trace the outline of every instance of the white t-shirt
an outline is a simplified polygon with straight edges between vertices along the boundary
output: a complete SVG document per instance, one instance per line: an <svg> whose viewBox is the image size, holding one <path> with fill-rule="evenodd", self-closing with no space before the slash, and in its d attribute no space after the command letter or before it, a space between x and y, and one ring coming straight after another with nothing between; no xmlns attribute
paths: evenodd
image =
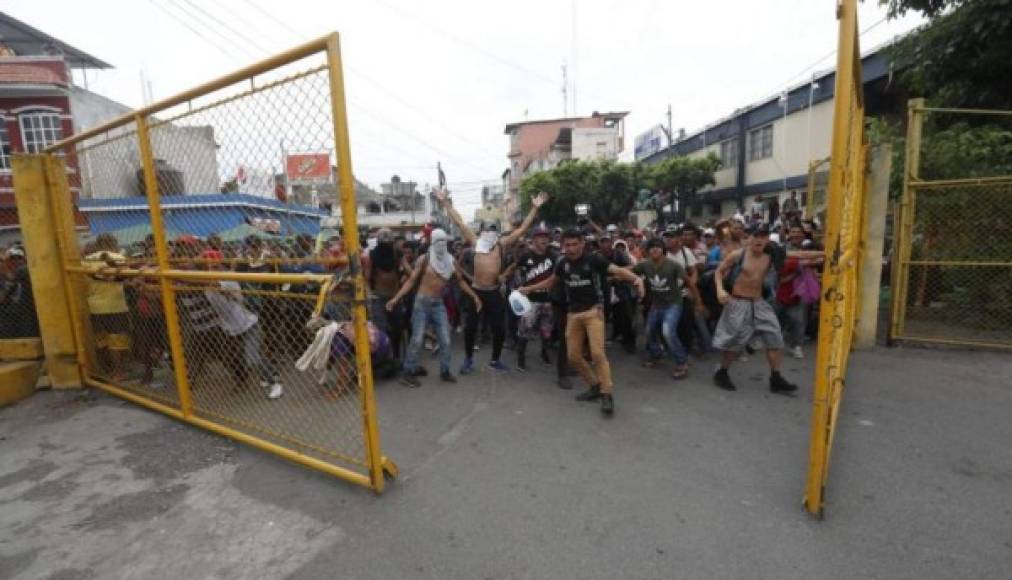
<svg viewBox="0 0 1012 580"><path fill-rule="evenodd" d="M666 257L680 264L684 268L687 275L691 268L696 268L697 260L692 251L682 246L677 253L668 252ZM689 294L688 288L682 286L682 296L686 298Z"/></svg>
<svg viewBox="0 0 1012 580"><path fill-rule="evenodd" d="M219 283L224 292L212 290L205 290L205 296L218 315L220 326L225 333L233 337L243 334L258 322L258 317L243 306L241 296L237 300L234 295L241 291L239 283L234 281L220 281Z"/></svg>

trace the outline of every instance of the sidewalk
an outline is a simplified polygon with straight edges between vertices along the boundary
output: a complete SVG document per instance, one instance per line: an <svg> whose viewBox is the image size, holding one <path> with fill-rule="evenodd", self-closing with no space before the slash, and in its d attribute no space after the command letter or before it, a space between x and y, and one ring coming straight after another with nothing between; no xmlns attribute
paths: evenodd
<svg viewBox="0 0 1012 580"><path fill-rule="evenodd" d="M811 359L786 362L786 375L805 386L798 399L769 395L761 356L738 366L731 372L741 390L728 394L709 385L710 363L696 363L690 380L674 383L662 371L643 369L634 358L613 349L617 415L604 421L594 404L580 404L554 386L549 368L508 375L480 374L450 386L428 377L422 389L405 389L390 381L377 387L384 449L401 466L401 476L381 497L101 394L43 392L0 412L0 578L711 578L1005 578L1012 569L1012 358L1002 354L884 348L854 355L834 450L825 522L809 520L801 508L809 432Z"/></svg>

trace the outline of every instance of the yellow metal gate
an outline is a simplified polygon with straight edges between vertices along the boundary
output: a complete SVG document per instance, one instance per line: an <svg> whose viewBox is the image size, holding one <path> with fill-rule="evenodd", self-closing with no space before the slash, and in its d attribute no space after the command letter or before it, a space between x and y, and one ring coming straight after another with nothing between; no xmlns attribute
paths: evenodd
<svg viewBox="0 0 1012 580"><path fill-rule="evenodd" d="M360 247L339 42L335 33L59 142L49 149L42 165L57 224L66 284L74 289L70 307L84 382L158 411L378 491L397 469L381 452L373 390L365 286L359 263ZM340 227L320 227L330 208L344 217ZM94 234L79 240L74 228L87 220ZM327 333L330 342L313 342Z"/></svg>
<svg viewBox="0 0 1012 580"><path fill-rule="evenodd" d="M921 98L909 102L905 168L902 198L895 216L890 340L1012 349L1012 230L1012 175L1005 174L1010 162L1000 147L994 150L979 143L961 143L941 128L957 122L1003 126L1005 135L1012 133L1012 111L927 108ZM960 175L944 175L942 164L956 168Z"/></svg>
<svg viewBox="0 0 1012 580"><path fill-rule="evenodd" d="M837 417L844 387L858 309L865 205L867 144L865 137L862 77L855 0L844 0L838 4L839 36L835 90L833 131L825 226L826 263L823 276L814 388L809 460L804 505L809 513L821 516L824 508L824 494Z"/></svg>

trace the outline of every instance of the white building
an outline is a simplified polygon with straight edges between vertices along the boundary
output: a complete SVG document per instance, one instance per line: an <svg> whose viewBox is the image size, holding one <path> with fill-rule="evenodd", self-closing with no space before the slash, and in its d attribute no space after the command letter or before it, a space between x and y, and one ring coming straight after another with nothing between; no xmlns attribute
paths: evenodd
<svg viewBox="0 0 1012 580"><path fill-rule="evenodd" d="M732 115L709 124L702 130L686 135L667 148L642 158L644 163L655 163L674 155L702 157L712 154L722 159L723 168L715 173L715 184L699 192L694 199L680 200L687 218L698 222L732 215L738 211L748 211L758 202L764 206L764 219L773 220L779 214L779 205L795 190L803 208L810 194L815 194L816 213L824 203L827 165L823 165L816 175L816 186L813 192L808 191L809 162L826 159L830 153L833 120L835 71L828 71L813 76L812 80L738 110ZM904 104L890 81L891 65L884 50L880 47L862 58L866 115L894 114L903 110Z"/></svg>

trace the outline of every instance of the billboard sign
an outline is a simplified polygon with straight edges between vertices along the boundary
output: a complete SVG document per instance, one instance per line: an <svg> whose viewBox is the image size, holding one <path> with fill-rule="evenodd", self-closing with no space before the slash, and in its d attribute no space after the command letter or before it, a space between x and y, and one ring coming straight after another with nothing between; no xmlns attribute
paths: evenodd
<svg viewBox="0 0 1012 580"><path fill-rule="evenodd" d="M330 181L331 175L330 155L326 153L320 154L290 154L286 156L286 173L290 183L317 183Z"/></svg>
<svg viewBox="0 0 1012 580"><path fill-rule="evenodd" d="M663 149L669 145L667 136L663 127L658 124L647 131L637 136L634 141L634 157L637 161L654 154Z"/></svg>

